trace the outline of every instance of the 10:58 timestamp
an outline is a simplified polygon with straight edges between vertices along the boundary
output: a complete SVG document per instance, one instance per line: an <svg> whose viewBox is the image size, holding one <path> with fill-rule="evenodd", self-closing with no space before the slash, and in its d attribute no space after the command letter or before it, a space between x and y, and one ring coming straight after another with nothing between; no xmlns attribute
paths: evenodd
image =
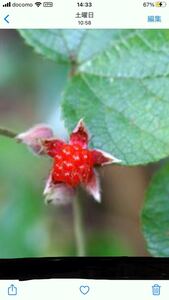
<svg viewBox="0 0 169 300"><path fill-rule="evenodd" d="M78 21L78 24L81 25L91 25L92 24L91 21L86 20L84 21Z"/></svg>

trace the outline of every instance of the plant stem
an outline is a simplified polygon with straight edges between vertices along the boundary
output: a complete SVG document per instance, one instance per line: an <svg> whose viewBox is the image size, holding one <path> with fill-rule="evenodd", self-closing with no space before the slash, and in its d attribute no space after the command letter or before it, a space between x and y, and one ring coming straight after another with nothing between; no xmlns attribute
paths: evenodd
<svg viewBox="0 0 169 300"><path fill-rule="evenodd" d="M15 133L10 130L2 128L0 128L0 135L1 135L11 138L15 138L17 135L17 133Z"/></svg>
<svg viewBox="0 0 169 300"><path fill-rule="evenodd" d="M77 192L77 197L74 199L73 204L74 223L75 236L77 251L77 256L85 256L86 254L86 244L85 239L84 224L82 206L80 194L80 191Z"/></svg>

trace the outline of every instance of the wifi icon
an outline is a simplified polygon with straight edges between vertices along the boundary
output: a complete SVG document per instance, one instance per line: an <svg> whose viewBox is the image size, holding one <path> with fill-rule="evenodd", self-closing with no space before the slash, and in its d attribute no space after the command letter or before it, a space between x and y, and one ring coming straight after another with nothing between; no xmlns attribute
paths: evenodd
<svg viewBox="0 0 169 300"><path fill-rule="evenodd" d="M35 4L37 7L41 7L39 6L43 3L39 2L35 2Z"/></svg>

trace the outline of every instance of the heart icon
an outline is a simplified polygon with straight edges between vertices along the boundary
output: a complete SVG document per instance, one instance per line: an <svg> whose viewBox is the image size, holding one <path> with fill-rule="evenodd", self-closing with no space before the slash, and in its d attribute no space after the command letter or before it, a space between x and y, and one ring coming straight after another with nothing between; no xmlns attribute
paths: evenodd
<svg viewBox="0 0 169 300"><path fill-rule="evenodd" d="M80 292L84 295L86 295L89 291L90 290L89 286L80 286Z"/></svg>

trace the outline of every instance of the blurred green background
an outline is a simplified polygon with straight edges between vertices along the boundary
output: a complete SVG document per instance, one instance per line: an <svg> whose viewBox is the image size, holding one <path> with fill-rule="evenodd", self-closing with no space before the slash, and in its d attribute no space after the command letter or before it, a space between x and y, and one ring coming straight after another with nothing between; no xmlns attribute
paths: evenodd
<svg viewBox="0 0 169 300"><path fill-rule="evenodd" d="M54 207L46 206L42 195L45 183L50 167L50 160L46 158L39 158L31 154L24 145L17 144L12 140L0 136L0 258L56 256L76 256L72 206ZM56 64L45 59L35 53L29 46L25 45L24 41L15 30L0 30L0 127L10 128L17 133L22 132L40 122L46 122L52 125L56 133L63 137L67 135L60 117L60 102L63 88L68 78L68 70L66 66ZM99 172L102 180L103 201L101 205L94 202L93 198L85 196L83 200L85 227L87 243L87 255L96 256L125 256L148 255L140 229L139 216L144 197L144 193L153 170L152 167L140 167L130 168L119 166L113 167L109 166Z"/></svg>

